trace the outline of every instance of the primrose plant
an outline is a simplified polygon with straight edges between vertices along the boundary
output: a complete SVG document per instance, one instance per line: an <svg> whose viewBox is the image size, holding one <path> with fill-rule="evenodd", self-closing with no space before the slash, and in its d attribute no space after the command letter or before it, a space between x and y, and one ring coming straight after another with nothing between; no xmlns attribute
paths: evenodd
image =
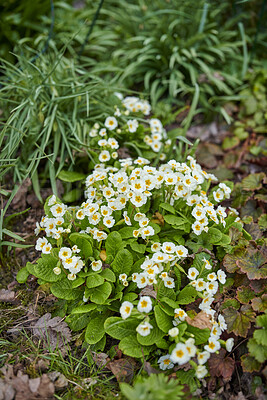
<svg viewBox="0 0 267 400"><path fill-rule="evenodd" d="M99 162L103 163L109 162L110 164L120 157L119 155L122 148L135 156L144 156L150 160L154 159L158 156L159 160L164 161L169 150L171 142L160 120L156 118L146 118L150 115L151 107L147 101L133 96L124 98L121 93L114 93L118 99L118 104L114 106L114 115L108 116L105 120L96 122L89 131L88 146L95 151L90 153L95 162Z"/></svg>
<svg viewBox="0 0 267 400"><path fill-rule="evenodd" d="M155 168L144 158L116 160L116 166L105 163L97 164L86 180L85 201L79 206L71 207L64 204L54 195L48 198L45 205L45 215L36 228L36 234L42 234L36 244L36 249L42 252L35 265L28 263L26 267L28 272L38 277L40 284L49 283L51 291L61 302L66 319L73 331L84 329L84 341L96 350L104 350L107 335L112 337L124 354L138 358L146 358L164 370L187 364L197 378L204 378L208 373L206 363L211 355L223 346L230 352L233 344L231 339L226 342L219 338L226 327L225 319L213 307L216 293L223 290L227 274L218 266L230 245L229 228L234 226L241 231L242 225L234 209L221 206L220 202L230 197L231 183L217 183L215 176L204 171L192 157L188 156L187 161L182 163L172 160Z"/></svg>

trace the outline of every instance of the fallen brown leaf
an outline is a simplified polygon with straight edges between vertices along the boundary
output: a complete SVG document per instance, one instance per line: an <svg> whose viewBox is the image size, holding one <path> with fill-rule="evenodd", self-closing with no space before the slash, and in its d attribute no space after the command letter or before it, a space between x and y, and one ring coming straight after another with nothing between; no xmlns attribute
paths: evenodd
<svg viewBox="0 0 267 400"><path fill-rule="evenodd" d="M194 327L196 327L200 329L206 329L204 328L212 329L212 324L210 320L210 316L205 313L205 311L200 311L192 320L191 318L187 316L186 318L186 322L190 325Z"/></svg>
<svg viewBox="0 0 267 400"><path fill-rule="evenodd" d="M96 363L97 367L101 368L105 366L110 360L110 359L106 353L100 353L92 352L92 356L95 363Z"/></svg>
<svg viewBox="0 0 267 400"><path fill-rule="evenodd" d="M228 357L224 357L227 353L225 349L220 349L219 354L218 354L213 353L208 361L209 369L211 376L222 377L226 381L230 381L235 367L235 362L232 358Z"/></svg>
<svg viewBox="0 0 267 400"><path fill-rule="evenodd" d="M150 286L147 286L141 290L140 295L141 296L149 296L155 299L157 298L157 294L155 290L154 290L152 285L148 285Z"/></svg>
<svg viewBox="0 0 267 400"><path fill-rule="evenodd" d="M16 293L13 291L6 289L1 289L0 292L0 302L15 303L19 300L16 299Z"/></svg>
<svg viewBox="0 0 267 400"><path fill-rule="evenodd" d="M38 321L31 326L34 335L35 335L43 341L43 345L45 348L50 347L53 351L57 347L63 351L65 351L66 343L70 342L71 338L71 332L66 323L59 317L55 317L51 319L51 313L47 313L38 320Z"/></svg>
<svg viewBox="0 0 267 400"><path fill-rule="evenodd" d="M111 370L111 371L115 376L118 382L124 382L128 383L132 381L134 375L134 371L136 366L136 364L135 360L129 357L127 358L122 358L108 363L107 368Z"/></svg>
<svg viewBox="0 0 267 400"><path fill-rule="evenodd" d="M54 385L46 374L45 374L38 378L30 379L28 375L24 375L22 371L18 371L17 375L14 374L13 367L10 365L2 367L1 371L5 377L0 378L0 400L31 400L44 399L48 400L54 398L55 389Z"/></svg>

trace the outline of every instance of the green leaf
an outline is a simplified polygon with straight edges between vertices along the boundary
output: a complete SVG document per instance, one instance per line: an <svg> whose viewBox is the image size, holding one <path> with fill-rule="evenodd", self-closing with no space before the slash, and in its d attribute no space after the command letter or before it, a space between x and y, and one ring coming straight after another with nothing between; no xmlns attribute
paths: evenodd
<svg viewBox="0 0 267 400"><path fill-rule="evenodd" d="M253 299L252 300L252 307L254 311L264 312L267 308L267 294L264 294L260 297L256 297Z"/></svg>
<svg viewBox="0 0 267 400"><path fill-rule="evenodd" d="M243 189L247 191L253 190L252 191L261 189L262 185L262 183L261 183L265 176L266 175L262 172L260 173L254 173L249 175L242 180L241 184Z"/></svg>
<svg viewBox="0 0 267 400"><path fill-rule="evenodd" d="M242 258L237 260L236 263L243 273L247 274L248 278L252 280L255 279L262 279L266 278L267 274L267 267L266 258L261 252L256 249L249 249L243 254Z"/></svg>
<svg viewBox="0 0 267 400"><path fill-rule="evenodd" d="M126 337L136 334L136 327L138 326L139 322L138 320L130 318L123 320L122 318L116 317L111 317L106 320L104 325L106 333L107 333L111 336L116 339L121 340Z"/></svg>
<svg viewBox="0 0 267 400"><path fill-rule="evenodd" d="M264 327L263 329L259 329L254 331L253 336L257 343L267 347L267 331Z"/></svg>
<svg viewBox="0 0 267 400"><path fill-rule="evenodd" d="M106 280L110 282L114 282L116 281L116 277L112 270L109 268L105 268L105 269L101 271L100 276L101 276Z"/></svg>
<svg viewBox="0 0 267 400"><path fill-rule="evenodd" d="M53 272L53 270L57 265L58 260L57 258L52 256L53 255L43 255L42 257L38 259L36 264L34 266L34 275L39 278L47 282L56 282L62 279L65 275L62 271L61 274L57 275Z"/></svg>
<svg viewBox="0 0 267 400"><path fill-rule="evenodd" d="M61 180L65 182L74 182L83 180L86 176L87 175L77 172L68 171L64 170L61 170L57 177Z"/></svg>
<svg viewBox="0 0 267 400"><path fill-rule="evenodd" d="M196 289L191 286L186 286L185 288L180 291L178 296L176 300L177 302L178 303L183 305L188 304L194 301L197 295L197 293Z"/></svg>
<svg viewBox="0 0 267 400"><path fill-rule="evenodd" d="M26 266L24 267L18 271L16 278L19 283L24 283L26 282L29 275L29 273L27 268Z"/></svg>
<svg viewBox="0 0 267 400"><path fill-rule="evenodd" d="M90 289L90 288L94 288L103 284L104 282L104 278L99 274L95 272L96 273L91 273L87 278L86 282L86 286Z"/></svg>
<svg viewBox="0 0 267 400"><path fill-rule="evenodd" d="M89 314L87 313L83 314L71 314L67 316L65 321L66 321L72 331L76 332L81 330L85 328L88 324L91 318Z"/></svg>
<svg viewBox="0 0 267 400"><path fill-rule="evenodd" d="M118 277L121 273L129 274L131 270L133 263L133 257L131 253L126 249L121 249L117 254L112 264L111 265L113 270Z"/></svg>
<svg viewBox="0 0 267 400"><path fill-rule="evenodd" d="M73 310L72 308L71 314L82 314L90 312L96 308L98 306L95 304L85 304L74 308Z"/></svg>
<svg viewBox="0 0 267 400"><path fill-rule="evenodd" d="M112 291L112 287L110 283L108 282L106 282L101 285L92 289L93 290L90 296L91 301L97 304L104 304L110 295Z"/></svg>
<svg viewBox="0 0 267 400"><path fill-rule="evenodd" d="M198 345L202 344L207 342L210 335L210 331L208 328L202 329L188 325L186 331L193 334L195 339L195 344ZM178 327L179 329L179 326Z"/></svg>
<svg viewBox="0 0 267 400"><path fill-rule="evenodd" d="M248 330L250 327L255 318L255 314L250 305L243 305L239 311L236 309L232 307L226 308L223 312L228 328L227 327L228 332L233 332L237 335L244 337L248 336L247 335Z"/></svg>
<svg viewBox="0 0 267 400"><path fill-rule="evenodd" d="M173 317L171 317L164 312L160 307L161 306L157 305L154 308L154 312L156 321L159 328L160 329L164 332L166 333L171 329L173 328L173 324L172 323Z"/></svg>
<svg viewBox="0 0 267 400"><path fill-rule="evenodd" d="M187 221L183 218L173 215L169 214L168 214L166 215L164 215L164 219L168 224L177 226L185 224Z"/></svg>
<svg viewBox="0 0 267 400"><path fill-rule="evenodd" d="M105 334L104 323L106 319L106 315L98 315L100 316L95 316L89 323L85 332L85 341L89 344L94 344L98 342L102 339Z"/></svg>
<svg viewBox="0 0 267 400"><path fill-rule="evenodd" d="M66 279L63 280L52 284L51 287L51 291L53 295L61 299L70 300L75 300L81 298L83 294L83 291L78 288L73 288L72 286L72 282Z"/></svg>
<svg viewBox="0 0 267 400"><path fill-rule="evenodd" d="M121 229L118 232L121 236L122 239L126 239L134 237L133 236L133 231L137 228L131 227L125 227Z"/></svg>
<svg viewBox="0 0 267 400"><path fill-rule="evenodd" d="M209 228L208 235L207 233L210 243L214 244L218 244L221 240L222 236L222 232L219 230L215 228Z"/></svg>
<svg viewBox="0 0 267 400"><path fill-rule="evenodd" d="M29 273L30 274L34 275L35 273L35 271L34 264L33 264L29 262L27 262L26 265L26 267Z"/></svg>
<svg viewBox="0 0 267 400"><path fill-rule="evenodd" d="M146 250L146 245L137 243L138 242L132 242L134 243L130 243L130 246L133 251L139 253L144 254Z"/></svg>
<svg viewBox="0 0 267 400"><path fill-rule="evenodd" d="M265 362L267 358L267 346L262 346L260 343L259 345L255 339L249 339L247 346L249 351L253 357L255 357L256 360L261 363Z"/></svg>
<svg viewBox="0 0 267 400"><path fill-rule="evenodd" d="M126 355L136 358L142 358L144 354L145 356L149 354L150 347L142 346L140 344L137 340L136 335L137 334L133 335L130 335L122 339L119 344L119 349Z"/></svg>
<svg viewBox="0 0 267 400"><path fill-rule="evenodd" d="M69 237L70 241L74 244L78 246L78 247L81 251L81 256L82 256L86 259L92 256L93 254L93 252L91 244L91 239L89 235L78 233L72 233Z"/></svg>
<svg viewBox="0 0 267 400"><path fill-rule="evenodd" d="M114 259L119 250L121 250L123 246L123 243L121 235L117 232L115 231L109 234L105 242L105 246L107 255L108 258L109 256L109 262L112 262Z"/></svg>
<svg viewBox="0 0 267 400"><path fill-rule="evenodd" d="M159 206L165 210L171 212L169 213L175 214L176 212L175 208L168 203L161 203Z"/></svg>

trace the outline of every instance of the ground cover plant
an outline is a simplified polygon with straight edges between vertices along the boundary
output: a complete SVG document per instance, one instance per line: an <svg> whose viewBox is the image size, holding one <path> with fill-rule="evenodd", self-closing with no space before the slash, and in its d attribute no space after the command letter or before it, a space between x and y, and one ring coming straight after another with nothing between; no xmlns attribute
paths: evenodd
<svg viewBox="0 0 267 400"><path fill-rule="evenodd" d="M17 7L15 16L10 18L8 8L1 21L11 26L18 39L10 63L2 61L2 107L1 157L2 165L0 237L1 241L0 326L0 398L113 399L200 399L240 400L264 398L266 377L266 149L266 73L263 62L265 1L224 3L216 7L209 1L194 10L186 0L174 14L172 3L159 0L153 4L107 0L93 5L91 1L74 4L52 1L37 16L40 25L31 26L33 8ZM175 53L185 58L183 67L176 60L172 70L178 67L185 74L170 85L177 86L177 98L170 97L168 80L172 40L183 43ZM219 47L227 39L220 53L222 63L208 64L215 47L209 42L213 37ZM214 80L203 75L195 60L205 62ZM192 60L186 50L186 38L193 40L192 48L199 55ZM161 66L155 56L146 52L156 50L166 58ZM229 125L218 123L217 111L222 112ZM13 23L23 19L23 27L16 33ZM126 63L126 53L132 50L137 56ZM225 74L230 72L240 80L234 84ZM157 102L163 88L168 95ZM158 67L156 72L149 77L153 65ZM211 115L212 124L203 124ZM146 94L151 93L152 108ZM125 89L134 83L133 92ZM148 93L137 92L144 87Z"/></svg>

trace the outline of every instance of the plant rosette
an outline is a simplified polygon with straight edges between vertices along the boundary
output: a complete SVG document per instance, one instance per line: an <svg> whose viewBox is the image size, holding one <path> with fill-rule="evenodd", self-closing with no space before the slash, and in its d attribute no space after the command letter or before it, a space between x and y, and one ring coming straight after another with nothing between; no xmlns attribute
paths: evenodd
<svg viewBox="0 0 267 400"><path fill-rule="evenodd" d="M66 320L73 330L85 329L84 336L86 342L96 350L104 350L107 334L119 341L119 347L124 354L138 358L149 356L164 370L189 362L197 378L203 378L208 372L205 365L211 354L226 346L220 335L227 328L223 315L217 315L212 306L216 294L226 282L226 273L218 267L218 259L223 259L231 240L228 233L231 225L242 231L242 225L234 209L223 208L219 203L230 196L231 188L223 182L213 186L216 178L202 169L190 155L186 163L171 161L156 168L149 165L149 161L143 158L122 160L119 168L99 164L86 179L85 201L80 206L72 207L66 206L54 195L48 198L45 204L45 215L34 231L37 235L41 232L46 235L37 239L36 249L43 252L35 265L27 264L27 271L39 278L39 284L48 283L54 296L63 300Z"/></svg>
<svg viewBox="0 0 267 400"><path fill-rule="evenodd" d="M128 155L131 150L137 157L142 155L150 160L154 159L158 156L161 161L165 160L166 154L169 150L171 142L160 120L156 118L144 119L143 116L148 116L151 111L151 106L147 101L133 96L128 96L124 98L121 93L115 93L119 103L114 106L114 115L109 116L103 121L96 122L90 130L89 135L88 146L90 143L90 155L96 163L101 162L112 166L119 157L118 149L124 147Z"/></svg>

